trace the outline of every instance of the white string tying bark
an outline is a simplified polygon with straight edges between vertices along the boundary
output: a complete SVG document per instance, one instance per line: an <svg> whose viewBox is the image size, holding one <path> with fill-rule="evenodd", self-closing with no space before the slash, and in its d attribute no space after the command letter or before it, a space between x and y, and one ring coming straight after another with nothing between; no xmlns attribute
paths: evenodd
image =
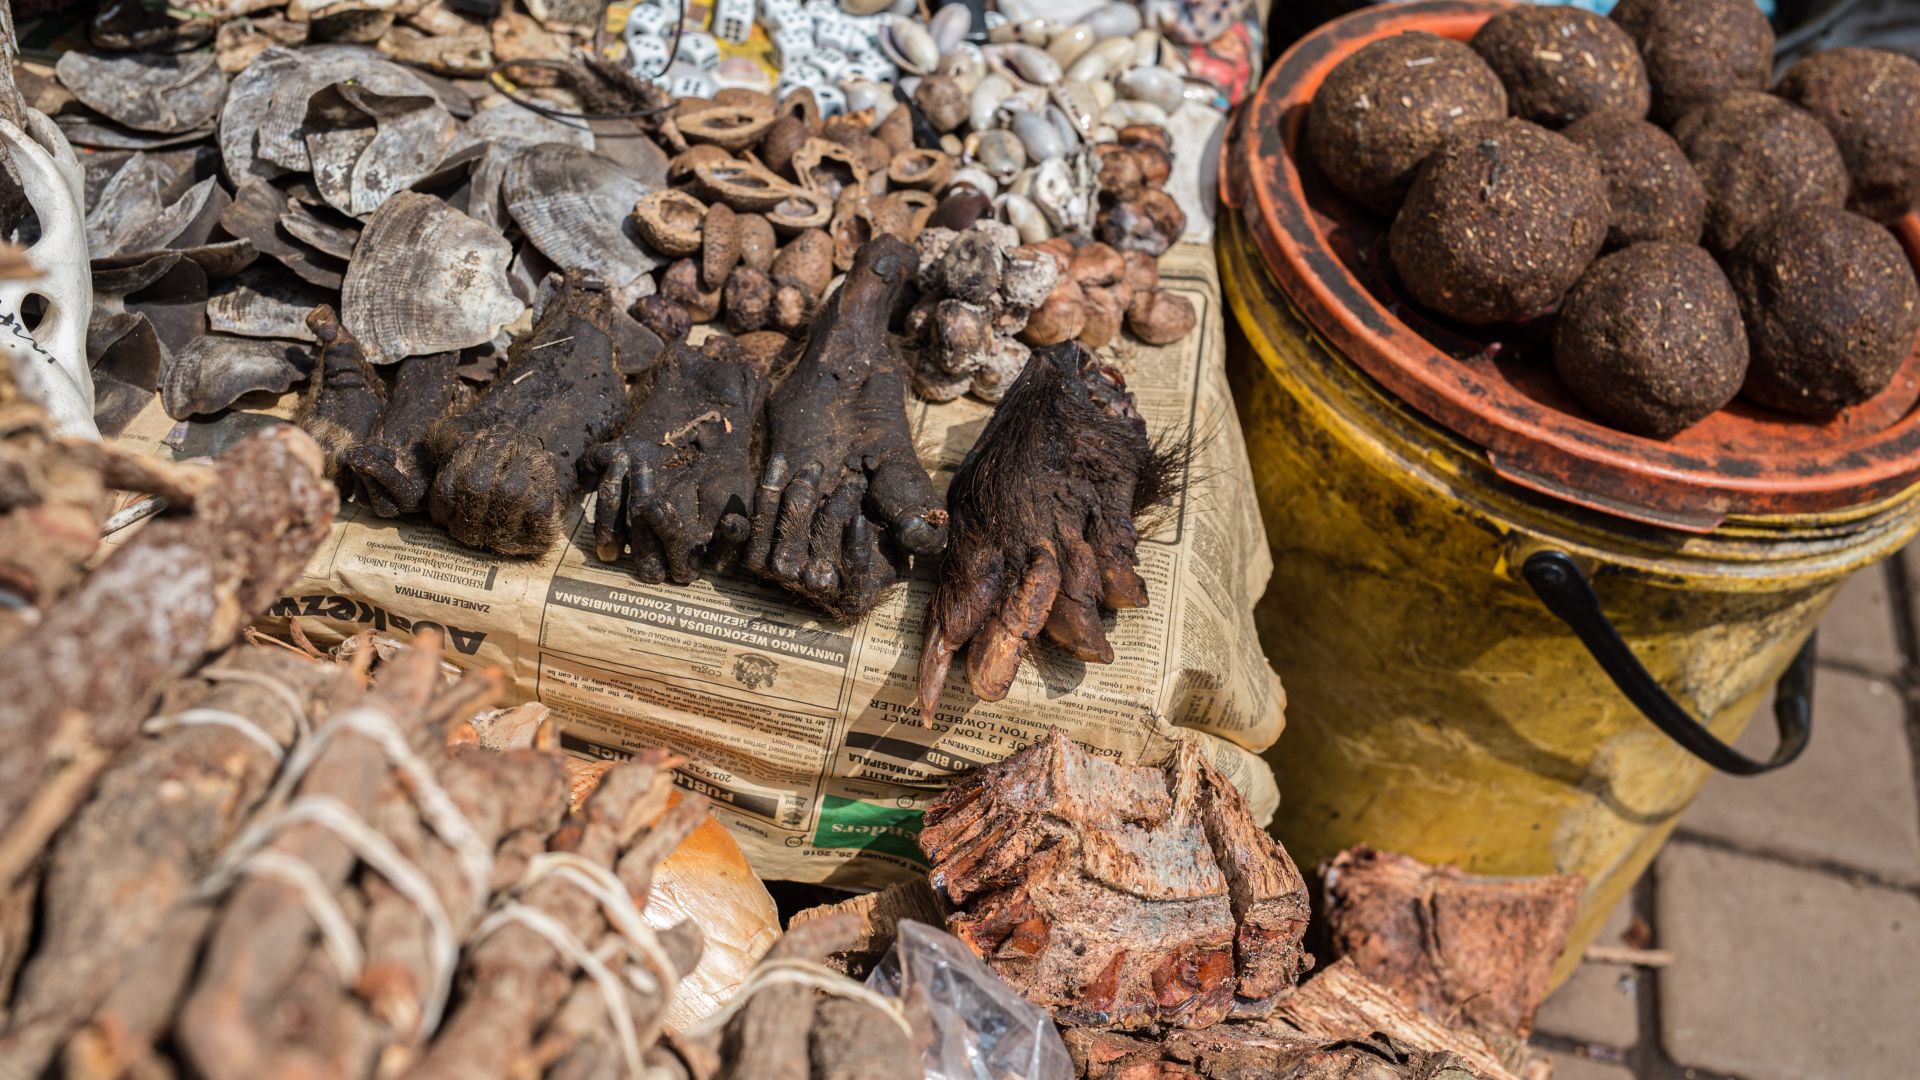
<svg viewBox="0 0 1920 1080"><path fill-rule="evenodd" d="M304 905L320 932L324 947L338 970L343 984L356 985L364 968L364 952L343 909L309 862L270 849L254 852L236 867L236 876L262 876L274 878L294 888L301 896Z"/></svg>
<svg viewBox="0 0 1920 1080"><path fill-rule="evenodd" d="M218 726L232 729L267 752L277 766L284 758L285 752L281 744L251 719L225 709L202 707L194 707L175 713L148 718L141 729L148 734L157 735L183 727L202 726Z"/></svg>
<svg viewBox="0 0 1920 1080"><path fill-rule="evenodd" d="M311 727L307 714L307 705L302 695L284 680L266 673L218 665L202 667L196 675L213 682L230 682L254 686L270 692L285 709L296 733L295 741L303 740L311 736Z"/></svg>
<svg viewBox="0 0 1920 1080"><path fill-rule="evenodd" d="M598 900L607 921L628 945L630 955L642 961L650 978L650 985L634 984L640 992L660 994L662 1014L670 1004L679 979L678 973L654 931L645 921L632 897L612 870L572 852L547 852L532 857L517 888L523 889L548 876L567 881Z"/></svg>
<svg viewBox="0 0 1920 1080"><path fill-rule="evenodd" d="M601 959L590 952L558 921L540 909L519 902L510 902L491 913L476 929L468 944L476 944L496 930L509 924L518 924L543 938L563 957L588 974L600 992L619 1041L628 1076L640 1076L642 1071L641 1052L642 1046L621 979Z"/></svg>
<svg viewBox="0 0 1920 1080"><path fill-rule="evenodd" d="M888 1017L912 1040L914 1034L899 1001L880 994L819 963L794 959L764 961L758 965L736 996L720 1009L686 1032L689 1038L702 1039L716 1035L736 1013L756 994L776 986L800 986L864 1004Z"/></svg>

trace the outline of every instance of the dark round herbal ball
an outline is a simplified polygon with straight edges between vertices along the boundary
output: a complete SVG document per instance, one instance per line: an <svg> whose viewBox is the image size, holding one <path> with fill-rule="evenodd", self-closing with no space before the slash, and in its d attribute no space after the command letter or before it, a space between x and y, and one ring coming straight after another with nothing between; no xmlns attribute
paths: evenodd
<svg viewBox="0 0 1920 1080"><path fill-rule="evenodd" d="M1646 72L1635 43L1621 27L1592 12L1575 7L1522 5L1502 10L1487 21L1470 43L1498 76L1507 90L1511 114L1556 129L1600 110L1620 110L1644 117L1650 105L1650 89Z"/></svg>
<svg viewBox="0 0 1920 1080"><path fill-rule="evenodd" d="M1771 74L1775 38L1770 24L1753 0L1621 0L1610 17L1629 33L1639 47L1652 89L1651 117L1668 124L1697 107L1734 91L1764 89Z"/></svg>
<svg viewBox="0 0 1920 1080"><path fill-rule="evenodd" d="M1372 42L1337 64L1316 92L1308 113L1307 148L1335 187L1348 197L1377 212L1390 216L1399 206L1413 180L1415 170L1445 135L1464 124L1505 117L1508 99L1499 79L1468 45L1424 32L1411 32Z"/></svg>
<svg viewBox="0 0 1920 1080"><path fill-rule="evenodd" d="M1654 125L1623 111L1591 114L1566 128L1563 135L1592 153L1607 184L1610 215L1606 247L1621 248L1645 241L1659 240L1698 245L1703 230L1707 197L1697 173L1671 135Z"/></svg>
<svg viewBox="0 0 1920 1080"><path fill-rule="evenodd" d="M1476 125L1450 134L1422 166L1389 235L1389 255L1406 288L1421 305L1471 325L1504 322L1539 314L1555 304L1597 254L1606 234L1609 209L1605 183L1591 155L1562 136L1524 120L1510 119Z"/></svg>
<svg viewBox="0 0 1920 1080"><path fill-rule="evenodd" d="M1599 259L1575 283L1560 311L1552 344L1556 369L1576 397L1604 421L1623 430L1656 438L1668 438L1724 406L1739 393L1748 365L1748 345L1735 295L1720 267L1704 249L1688 244L1653 241L1633 245Z"/></svg>
<svg viewBox="0 0 1920 1080"><path fill-rule="evenodd" d="M1758 403L1795 413L1825 415L1870 399L1886 388L1899 366L1913 350L1920 327L1920 286L1903 248L1886 229L1869 219L1835 207L1805 207L1785 213L1757 231L1751 243L1727 263L1727 270L1743 314L1752 350L1744 394Z"/></svg>
<svg viewBox="0 0 1920 1080"><path fill-rule="evenodd" d="M1810 112L1833 135L1851 178L1848 208L1888 224L1920 205L1920 62L1902 54L1876 49L1842 48L1813 54L1795 64L1781 79L1777 93Z"/></svg>
<svg viewBox="0 0 1920 1080"><path fill-rule="evenodd" d="M1849 179L1834 139L1811 114L1771 94L1740 91L1689 114L1673 127L1675 138L1694 166L1708 194L1704 239L1707 247L1723 255L1736 249L1751 231L1785 211L1805 206L1843 206Z"/></svg>

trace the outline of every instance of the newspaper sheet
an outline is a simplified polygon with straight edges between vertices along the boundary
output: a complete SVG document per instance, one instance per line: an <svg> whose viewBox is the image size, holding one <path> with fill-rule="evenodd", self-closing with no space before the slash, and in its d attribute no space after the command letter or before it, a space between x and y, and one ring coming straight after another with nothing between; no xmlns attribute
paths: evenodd
<svg viewBox="0 0 1920 1080"><path fill-rule="evenodd" d="M264 620L271 631L295 619L320 642L367 630L403 640L429 625L443 633L449 660L503 670L512 702L538 700L551 708L567 748L583 756L616 760L643 746L664 745L689 756L681 786L707 795L763 877L859 886L885 885L923 867L915 842L921 813L955 775L1015 753L1053 726L1128 763L1165 761L1179 739L1198 739L1264 822L1278 805L1272 774L1257 755L1280 735L1285 696L1260 649L1250 612L1272 569L1225 375L1221 296L1211 248L1195 244L1178 247L1162 260L1163 280L1195 303L1200 329L1176 345L1156 348L1129 341L1113 350L1155 436L1200 435L1191 481L1143 538L1139 554L1152 605L1112 616L1113 665L1089 665L1038 649L1003 702L985 703L970 695L957 668L932 727L918 726L913 679L933 567L923 566L865 619L844 625L823 621L788 593L745 577L705 577L689 586L649 585L593 556L590 520L577 510L566 543L538 560L498 557L463 547L423 519L385 520L349 503L309 566ZM942 490L983 427L992 407L964 400L909 408L921 454ZM214 424L174 424L154 405L121 437L162 453L198 455L273 416L232 412ZM290 413L291 396L261 413Z"/></svg>

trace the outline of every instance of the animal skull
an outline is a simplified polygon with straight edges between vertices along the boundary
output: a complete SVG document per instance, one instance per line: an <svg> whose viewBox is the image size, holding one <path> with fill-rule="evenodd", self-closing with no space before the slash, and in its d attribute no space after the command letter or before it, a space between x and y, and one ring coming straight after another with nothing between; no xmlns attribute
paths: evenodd
<svg viewBox="0 0 1920 1080"><path fill-rule="evenodd" d="M23 393L46 408L61 435L98 439L94 418L94 388L85 347L93 300L82 210L84 201L82 171L70 145L51 119L30 107L26 111L27 132L0 118L0 141L4 141L40 224L40 236L25 253L39 276L28 280L0 282L0 347ZM44 315L29 332L21 310L30 295L44 301Z"/></svg>

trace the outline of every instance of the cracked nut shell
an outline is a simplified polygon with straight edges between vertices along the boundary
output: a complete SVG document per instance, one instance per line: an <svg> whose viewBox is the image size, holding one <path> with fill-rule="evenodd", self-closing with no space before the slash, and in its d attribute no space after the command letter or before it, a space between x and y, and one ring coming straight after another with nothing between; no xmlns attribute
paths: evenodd
<svg viewBox="0 0 1920 1080"><path fill-rule="evenodd" d="M662 254L674 258L688 256L700 249L707 207L689 194L675 189L661 189L647 194L637 201L633 213L634 227L649 245Z"/></svg>

